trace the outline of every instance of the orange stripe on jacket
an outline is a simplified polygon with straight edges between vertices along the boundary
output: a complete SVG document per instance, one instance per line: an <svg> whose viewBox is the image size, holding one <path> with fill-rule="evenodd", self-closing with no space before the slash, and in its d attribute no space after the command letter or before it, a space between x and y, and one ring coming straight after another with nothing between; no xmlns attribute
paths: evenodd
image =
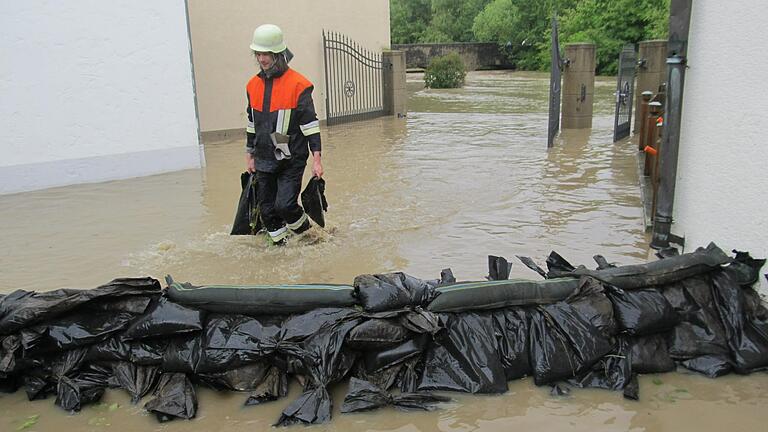
<svg viewBox="0 0 768 432"><path fill-rule="evenodd" d="M293 109L297 107L299 97L303 91L312 86L311 82L301 74L289 68L285 73L274 79L273 84L269 110L272 112L283 109ZM251 108L257 111L261 112L263 107L264 85L264 80L257 75L247 83L247 89L250 99Z"/></svg>

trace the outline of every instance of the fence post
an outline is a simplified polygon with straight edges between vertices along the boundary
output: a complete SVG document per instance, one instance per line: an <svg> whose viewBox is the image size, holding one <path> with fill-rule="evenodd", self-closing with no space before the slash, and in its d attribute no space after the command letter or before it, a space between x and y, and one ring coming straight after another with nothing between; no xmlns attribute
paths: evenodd
<svg viewBox="0 0 768 432"><path fill-rule="evenodd" d="M407 110L406 69L406 60L404 51L394 50L390 50L382 52L383 68L383 109L385 114L395 116L399 118L406 116Z"/></svg>
<svg viewBox="0 0 768 432"><path fill-rule="evenodd" d="M566 64L563 75L562 100L562 129L587 129L592 127L593 102L596 59L596 45L591 43L579 43L565 45L565 54Z"/></svg>
<svg viewBox="0 0 768 432"><path fill-rule="evenodd" d="M636 134L639 136L638 141L638 150L642 152L647 144L645 133L647 129L648 105L653 95L652 91L643 91L641 100L640 101L640 108L634 122L637 122L639 117L639 128L636 128Z"/></svg>
<svg viewBox="0 0 768 432"><path fill-rule="evenodd" d="M650 40L640 42L638 52L638 69L636 84L636 92L641 93L645 91L656 91L661 83L666 80L666 54L667 40ZM639 117L635 117L634 130L638 131L644 120ZM639 109L641 101L639 99L636 103L636 109Z"/></svg>

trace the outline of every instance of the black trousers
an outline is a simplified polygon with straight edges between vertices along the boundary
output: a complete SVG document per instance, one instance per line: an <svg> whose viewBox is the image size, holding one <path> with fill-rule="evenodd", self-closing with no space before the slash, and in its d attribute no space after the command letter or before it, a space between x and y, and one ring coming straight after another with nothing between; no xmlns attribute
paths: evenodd
<svg viewBox="0 0 768 432"><path fill-rule="evenodd" d="M258 181L258 197L262 220L268 231L276 231L287 223L295 223L301 218L304 212L302 208L298 203L298 199L301 189L303 173L306 165L306 161L287 160L282 161L275 172L269 172L257 171Z"/></svg>

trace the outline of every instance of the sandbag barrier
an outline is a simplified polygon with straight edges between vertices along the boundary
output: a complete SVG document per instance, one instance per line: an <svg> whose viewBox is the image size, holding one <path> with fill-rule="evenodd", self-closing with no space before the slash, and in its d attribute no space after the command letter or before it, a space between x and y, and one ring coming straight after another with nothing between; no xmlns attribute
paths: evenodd
<svg viewBox="0 0 768 432"><path fill-rule="evenodd" d="M431 409L448 398L431 392L504 393L510 380L531 376L537 386L551 386L555 395L586 387L621 391L629 399L639 398L638 374L669 372L680 366L714 378L732 372L743 374L768 369L768 311L753 287L766 260L756 260L743 251L730 258L713 244L697 251L638 266L616 266L596 255L597 270L573 266L557 253L549 254L546 271L526 256L519 259L545 279L539 281L507 279L511 265L502 257L489 256L489 281L457 282L448 268L435 280L421 280L402 273L357 276L352 285L228 286L197 287L168 280L165 290L152 278L121 278L91 290L59 290L41 293L18 290L0 298L0 390L13 393L22 387L30 400L55 396L55 404L70 412L100 400L107 387L127 390L134 404L152 394L144 406L162 422L177 418L192 419L197 411L196 386L246 393L244 405L258 405L286 397L291 377L303 384L303 394L285 407L275 425L323 423L331 420L332 403L327 387L348 377L351 386L340 410L345 413L391 406L403 409Z"/></svg>

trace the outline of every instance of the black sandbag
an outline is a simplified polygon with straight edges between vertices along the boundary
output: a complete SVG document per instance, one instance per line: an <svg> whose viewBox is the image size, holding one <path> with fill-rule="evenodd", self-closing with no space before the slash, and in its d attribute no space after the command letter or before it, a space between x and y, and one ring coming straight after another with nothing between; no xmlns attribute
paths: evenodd
<svg viewBox="0 0 768 432"><path fill-rule="evenodd" d="M131 403L136 404L143 397L153 391L157 383L161 372L159 368L155 366L141 366L126 362L116 362L112 364L112 370L117 382L121 388L125 389L131 396Z"/></svg>
<svg viewBox="0 0 768 432"><path fill-rule="evenodd" d="M566 276L571 276L571 273L576 269L573 265L555 251L551 251L546 260L546 263L548 270L546 278L554 278Z"/></svg>
<svg viewBox="0 0 768 432"><path fill-rule="evenodd" d="M493 322L499 345L499 354L501 362L505 372L506 380L510 380L522 378L531 374L531 368L529 358L529 330L528 317L526 311L521 308L512 308L493 312Z"/></svg>
<svg viewBox="0 0 768 432"><path fill-rule="evenodd" d="M160 378L157 388L155 392L156 398L149 401L143 407L148 411L154 413L160 422L166 422L177 418L190 419L195 417L197 408L197 399L195 389L188 377L182 373L163 373Z"/></svg>
<svg viewBox="0 0 768 432"><path fill-rule="evenodd" d="M409 338L410 332L402 325L391 320L383 319L369 319L356 326L347 336L346 345L352 349L363 351L389 348L400 344Z"/></svg>
<svg viewBox="0 0 768 432"><path fill-rule="evenodd" d="M598 266L598 270L600 270L617 267L617 265L608 262L604 256L598 254L593 256L594 261L596 262Z"/></svg>
<svg viewBox="0 0 768 432"><path fill-rule="evenodd" d="M7 335L34 324L50 320L79 306L95 300L102 300L127 297L137 295L150 295L159 293L160 285L157 280L150 278L118 278L106 284L90 290L61 289L42 293L30 292L22 290L17 290L3 298L0 302L0 335Z"/></svg>
<svg viewBox="0 0 768 432"><path fill-rule="evenodd" d="M66 350L103 341L127 327L135 315L125 312L103 312L88 314L84 313L72 314L58 318L50 322L23 329L21 333L25 353L43 353Z"/></svg>
<svg viewBox="0 0 768 432"><path fill-rule="evenodd" d="M109 312L125 312L138 315L144 314L152 300L158 298L159 295L143 295L139 296L122 297L111 299L101 299L98 301L90 301L81 306L76 310L80 311Z"/></svg>
<svg viewBox="0 0 768 432"><path fill-rule="evenodd" d="M673 327L679 322L680 318L674 308L658 289L640 289L628 291L615 288L609 291L608 295L614 307L614 315L620 329L631 335L637 336L662 332Z"/></svg>
<svg viewBox="0 0 768 432"><path fill-rule="evenodd" d="M713 295L713 284L710 274L702 274L684 280L672 285L663 287L662 292L680 316L681 320L669 333L668 338L669 353L674 359L683 360L709 355L729 355L730 351L726 336L725 329L719 315Z"/></svg>
<svg viewBox="0 0 768 432"><path fill-rule="evenodd" d="M435 312L457 312L473 310L486 310L502 308L513 306L527 306L552 303L563 300L573 293L579 285L578 279L565 278L539 281L516 279L497 281L463 282L436 287L435 291L440 294L428 305L428 310Z"/></svg>
<svg viewBox="0 0 768 432"><path fill-rule="evenodd" d="M235 217L230 235L254 235L260 231L263 227L258 204L258 187L257 176L255 173L243 172L241 175L241 185L242 191L239 199Z"/></svg>
<svg viewBox="0 0 768 432"><path fill-rule="evenodd" d="M169 341L162 339L152 340L150 339L130 341L130 362L140 365L158 365L162 364L164 354L168 347Z"/></svg>
<svg viewBox="0 0 768 432"><path fill-rule="evenodd" d="M371 373L394 366L421 354L427 347L429 339L426 335L419 335L394 347L382 350L368 350L363 353L364 362L367 370Z"/></svg>
<svg viewBox="0 0 768 432"><path fill-rule="evenodd" d="M24 375L22 379L26 395L29 401L45 399L50 396L56 394L57 387L56 382L49 379L51 377L44 374L40 374L32 371L29 375Z"/></svg>
<svg viewBox="0 0 768 432"><path fill-rule="evenodd" d="M434 297L434 287L423 280L413 277L401 272L383 274L366 274L355 277L354 282L354 294L366 312L376 312L400 309L409 306L420 306L429 303Z"/></svg>
<svg viewBox="0 0 768 432"><path fill-rule="evenodd" d="M631 349L631 361L632 371L636 373L661 373L675 371L676 365L669 352L664 334L655 334L630 339Z"/></svg>
<svg viewBox="0 0 768 432"><path fill-rule="evenodd" d="M257 362L220 372L204 373L196 375L197 378L209 387L218 390L241 391L255 391L265 378L271 366L265 362Z"/></svg>
<svg viewBox="0 0 768 432"><path fill-rule="evenodd" d="M606 294L601 283L595 279L587 277L582 277L579 282L579 288L570 296L565 301L572 306L577 313L597 328L606 336L614 336L618 331L618 325L614 315L613 304Z"/></svg>
<svg viewBox="0 0 768 432"><path fill-rule="evenodd" d="M695 275L711 271L732 260L712 242L705 248L699 248L694 252L668 258L640 265L630 265L598 270L592 270L581 267L573 271L574 274L591 276L603 282L625 290L637 289L674 283Z"/></svg>
<svg viewBox="0 0 768 432"><path fill-rule="evenodd" d="M325 226L324 212L326 212L328 208L328 204L325 195L325 180L314 175L308 182L301 194L301 202L305 212L311 219L321 227Z"/></svg>
<svg viewBox="0 0 768 432"><path fill-rule="evenodd" d="M350 373L350 377L352 377L366 381L367 381L385 390L388 390L395 386L401 373L401 370L406 366L402 363L398 363L391 366L382 368L372 372L368 371L364 360L358 359L355 363Z"/></svg>
<svg viewBox="0 0 768 432"><path fill-rule="evenodd" d="M366 381L361 380L354 378L350 378L350 388L343 402L341 409L341 413L349 413L354 412L367 411L391 405L399 409L431 411L436 408L434 404L442 402L449 402L450 398L432 394L428 392L408 393L404 393L391 395L386 391Z"/></svg>
<svg viewBox="0 0 768 432"><path fill-rule="evenodd" d="M525 266L534 271L544 278L546 278L548 273L544 270L529 257L517 255L516 257L522 262Z"/></svg>
<svg viewBox="0 0 768 432"><path fill-rule="evenodd" d="M733 261L730 265L731 269L731 273L738 284L745 286L751 286L759 280L760 270L766 262L766 259L756 259L750 256L749 252L733 250L735 256Z"/></svg>
<svg viewBox="0 0 768 432"><path fill-rule="evenodd" d="M750 317L746 314L743 289L738 283L737 276L732 269L727 267L713 274L715 299L725 330L736 372L746 373L768 367L768 322L759 320L755 317Z"/></svg>
<svg viewBox="0 0 768 432"><path fill-rule="evenodd" d="M348 373L354 363L355 357L343 348L344 341L351 330L359 324L360 320L349 315L345 318L343 309L335 313L329 310L326 314L327 317L336 316L337 320L324 322L317 331L303 341L299 352L294 355L301 363L302 373L309 378L301 396L282 411L281 415L275 425L282 426L300 423L309 424L329 422L331 418L332 401L327 390L328 385L341 379Z"/></svg>
<svg viewBox="0 0 768 432"><path fill-rule="evenodd" d="M131 361L131 346L130 342L126 341L119 335L117 335L98 343L93 344L88 347L86 358L89 362L114 361Z"/></svg>
<svg viewBox="0 0 768 432"><path fill-rule="evenodd" d="M285 396L288 394L288 382L287 375L282 371L275 367L271 367L260 384L249 394L244 404L246 406L258 405L276 400Z"/></svg>
<svg viewBox="0 0 768 432"><path fill-rule="evenodd" d="M185 333L199 331L202 329L203 312L199 310L186 307L168 300L165 296L158 298L153 304L147 314L132 322L130 326L125 330L124 335L126 339L136 339L156 337L165 337Z"/></svg>
<svg viewBox="0 0 768 432"><path fill-rule="evenodd" d="M571 305L561 302L552 305L539 306L535 311L531 311L529 340L530 358L535 384L542 385L577 376L613 349L609 338L584 318Z"/></svg>
<svg viewBox="0 0 768 432"><path fill-rule="evenodd" d="M257 318L239 315L211 314L208 319L203 337L203 353L198 366L198 372L213 372L222 371L241 366L258 361L272 353L281 328L282 319L262 318Z"/></svg>
<svg viewBox="0 0 768 432"><path fill-rule="evenodd" d="M22 346L20 337L17 334L4 337L0 337L0 376L13 374L16 371L21 357Z"/></svg>
<svg viewBox="0 0 768 432"><path fill-rule="evenodd" d="M312 310L316 308L335 307L348 307L356 304L353 296L354 288L348 285L330 284L259 285L249 285L245 286L225 285L194 286L188 283L178 283L169 278L169 285L165 292L173 302L206 311L233 314L259 315L300 313Z"/></svg>
<svg viewBox="0 0 768 432"><path fill-rule="evenodd" d="M417 307L398 316L399 323L412 332L420 334L428 333L433 335L444 329L437 314L423 309L419 307Z"/></svg>
<svg viewBox="0 0 768 432"><path fill-rule="evenodd" d="M497 256L489 255L488 258L489 275L485 278L488 280L508 280L511 269L511 264L505 258Z"/></svg>
<svg viewBox="0 0 768 432"><path fill-rule="evenodd" d="M633 371L631 366L630 345L628 341L620 338L617 342L615 348L610 354L603 357L596 362L585 372L576 377L569 379L569 384L582 388L598 388L617 391L622 390L628 385L632 379Z"/></svg>
<svg viewBox="0 0 768 432"><path fill-rule="evenodd" d="M106 386L95 385L91 382L87 380L78 380L77 378L61 377L57 386L57 396L55 404L68 411L80 411L83 406L97 402L101 399L105 391Z"/></svg>
<svg viewBox="0 0 768 432"><path fill-rule="evenodd" d="M193 335L191 336L179 336L168 341L167 348L163 354L162 369L165 372L194 373L198 371L198 365L203 354L201 335Z"/></svg>
<svg viewBox="0 0 768 432"><path fill-rule="evenodd" d="M14 393L21 387L23 383L20 376L15 375L4 377L0 376L0 393L5 393L9 394Z"/></svg>
<svg viewBox="0 0 768 432"><path fill-rule="evenodd" d="M687 369L704 375L710 378L716 378L730 373L733 369L732 362L727 356L712 355L708 355L682 361L681 365Z"/></svg>
<svg viewBox="0 0 768 432"><path fill-rule="evenodd" d="M499 356L499 345L495 334L492 315L488 313L467 313L451 314L447 320L445 333L440 333L425 355L423 375L418 387L419 391L428 390L442 390L475 393L502 393L508 390L504 367Z"/></svg>

